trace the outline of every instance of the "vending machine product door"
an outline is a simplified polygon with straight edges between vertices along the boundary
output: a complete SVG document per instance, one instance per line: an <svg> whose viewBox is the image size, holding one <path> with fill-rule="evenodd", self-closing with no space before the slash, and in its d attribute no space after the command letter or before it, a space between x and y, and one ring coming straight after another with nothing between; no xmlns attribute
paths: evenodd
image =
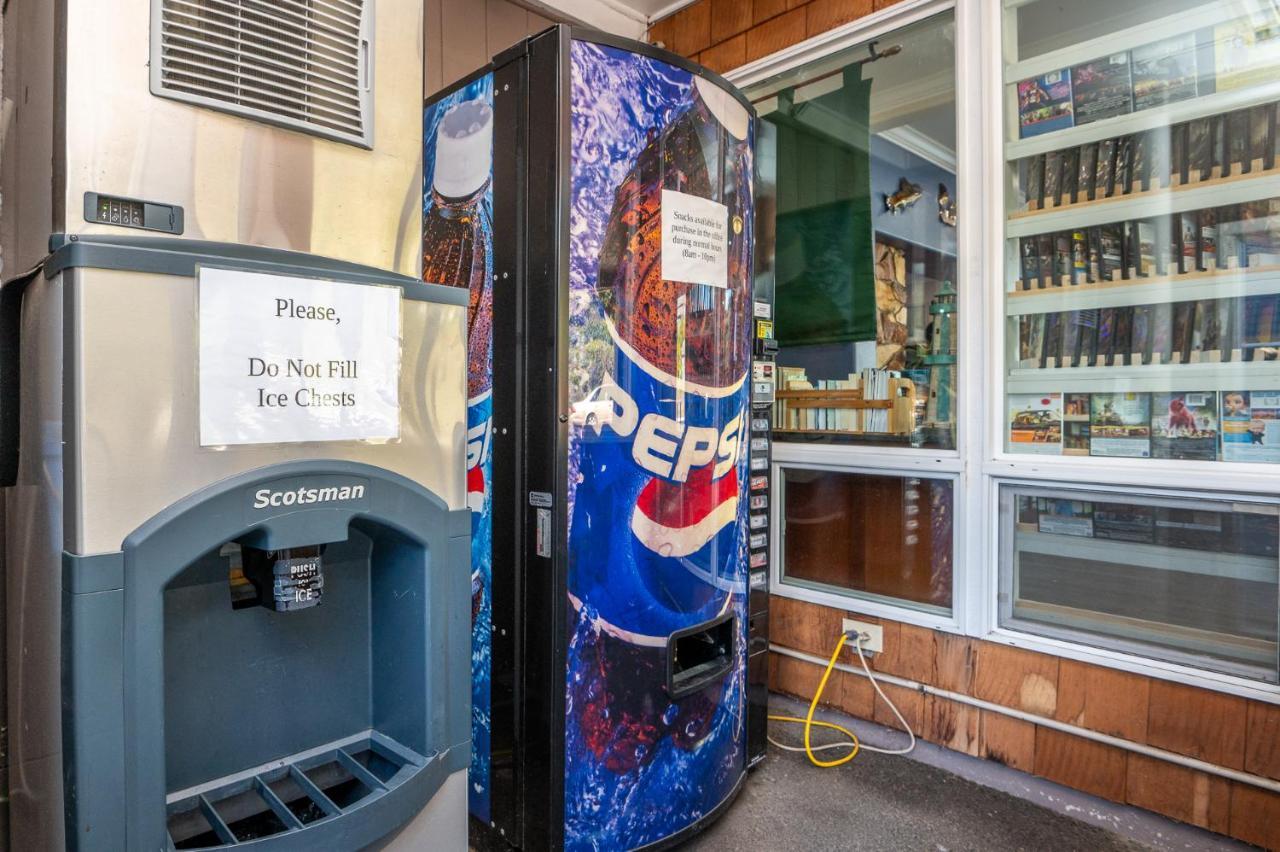
<svg viewBox="0 0 1280 852"><path fill-rule="evenodd" d="M752 335L752 109L726 81L678 56L603 34L559 27L532 37L428 102L424 125L424 267L426 280L470 289L469 501L473 509L473 738L471 808L475 842L493 839L525 849L635 848L674 843L699 829L730 804L746 773L745 714L748 605L747 499Z"/></svg>

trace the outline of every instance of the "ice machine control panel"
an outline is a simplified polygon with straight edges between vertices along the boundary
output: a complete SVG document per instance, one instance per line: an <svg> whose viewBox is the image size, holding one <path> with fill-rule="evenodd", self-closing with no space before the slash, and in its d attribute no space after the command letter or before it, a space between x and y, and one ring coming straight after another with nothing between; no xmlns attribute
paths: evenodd
<svg viewBox="0 0 1280 852"><path fill-rule="evenodd" d="M84 196L84 218L86 222L154 231L179 235L184 232L184 212L181 206L146 200L107 195L95 192L86 192Z"/></svg>

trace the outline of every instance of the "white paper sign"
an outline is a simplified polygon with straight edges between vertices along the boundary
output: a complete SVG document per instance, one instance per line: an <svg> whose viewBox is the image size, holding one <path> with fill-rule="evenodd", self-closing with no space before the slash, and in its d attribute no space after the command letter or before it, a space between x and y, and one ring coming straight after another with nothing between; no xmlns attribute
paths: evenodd
<svg viewBox="0 0 1280 852"><path fill-rule="evenodd" d="M728 230L728 210L725 205L693 195L664 189L661 200L661 272L663 280L707 285L723 288L727 288Z"/></svg>
<svg viewBox="0 0 1280 852"><path fill-rule="evenodd" d="M400 322L401 292L397 287L353 284L204 267L198 271L200 445L204 446L397 438L399 434Z"/></svg>

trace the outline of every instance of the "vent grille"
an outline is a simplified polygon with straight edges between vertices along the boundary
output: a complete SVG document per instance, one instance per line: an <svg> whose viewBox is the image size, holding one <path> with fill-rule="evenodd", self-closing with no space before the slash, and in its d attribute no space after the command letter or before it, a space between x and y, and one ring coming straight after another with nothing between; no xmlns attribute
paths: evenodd
<svg viewBox="0 0 1280 852"><path fill-rule="evenodd" d="M153 0L151 80L153 93L346 142L371 148L369 23L371 0Z"/></svg>

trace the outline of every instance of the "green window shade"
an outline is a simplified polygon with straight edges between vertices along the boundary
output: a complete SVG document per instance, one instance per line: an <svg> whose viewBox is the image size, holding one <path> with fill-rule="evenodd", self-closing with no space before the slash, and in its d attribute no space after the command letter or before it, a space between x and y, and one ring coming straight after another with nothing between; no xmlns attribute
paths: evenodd
<svg viewBox="0 0 1280 852"><path fill-rule="evenodd" d="M839 89L796 103L793 89L779 95L779 109L767 118L777 126L778 208L776 231L776 299L777 335L781 346L876 340L873 230L871 213L869 112L872 81L861 79L861 65L845 69Z"/></svg>

